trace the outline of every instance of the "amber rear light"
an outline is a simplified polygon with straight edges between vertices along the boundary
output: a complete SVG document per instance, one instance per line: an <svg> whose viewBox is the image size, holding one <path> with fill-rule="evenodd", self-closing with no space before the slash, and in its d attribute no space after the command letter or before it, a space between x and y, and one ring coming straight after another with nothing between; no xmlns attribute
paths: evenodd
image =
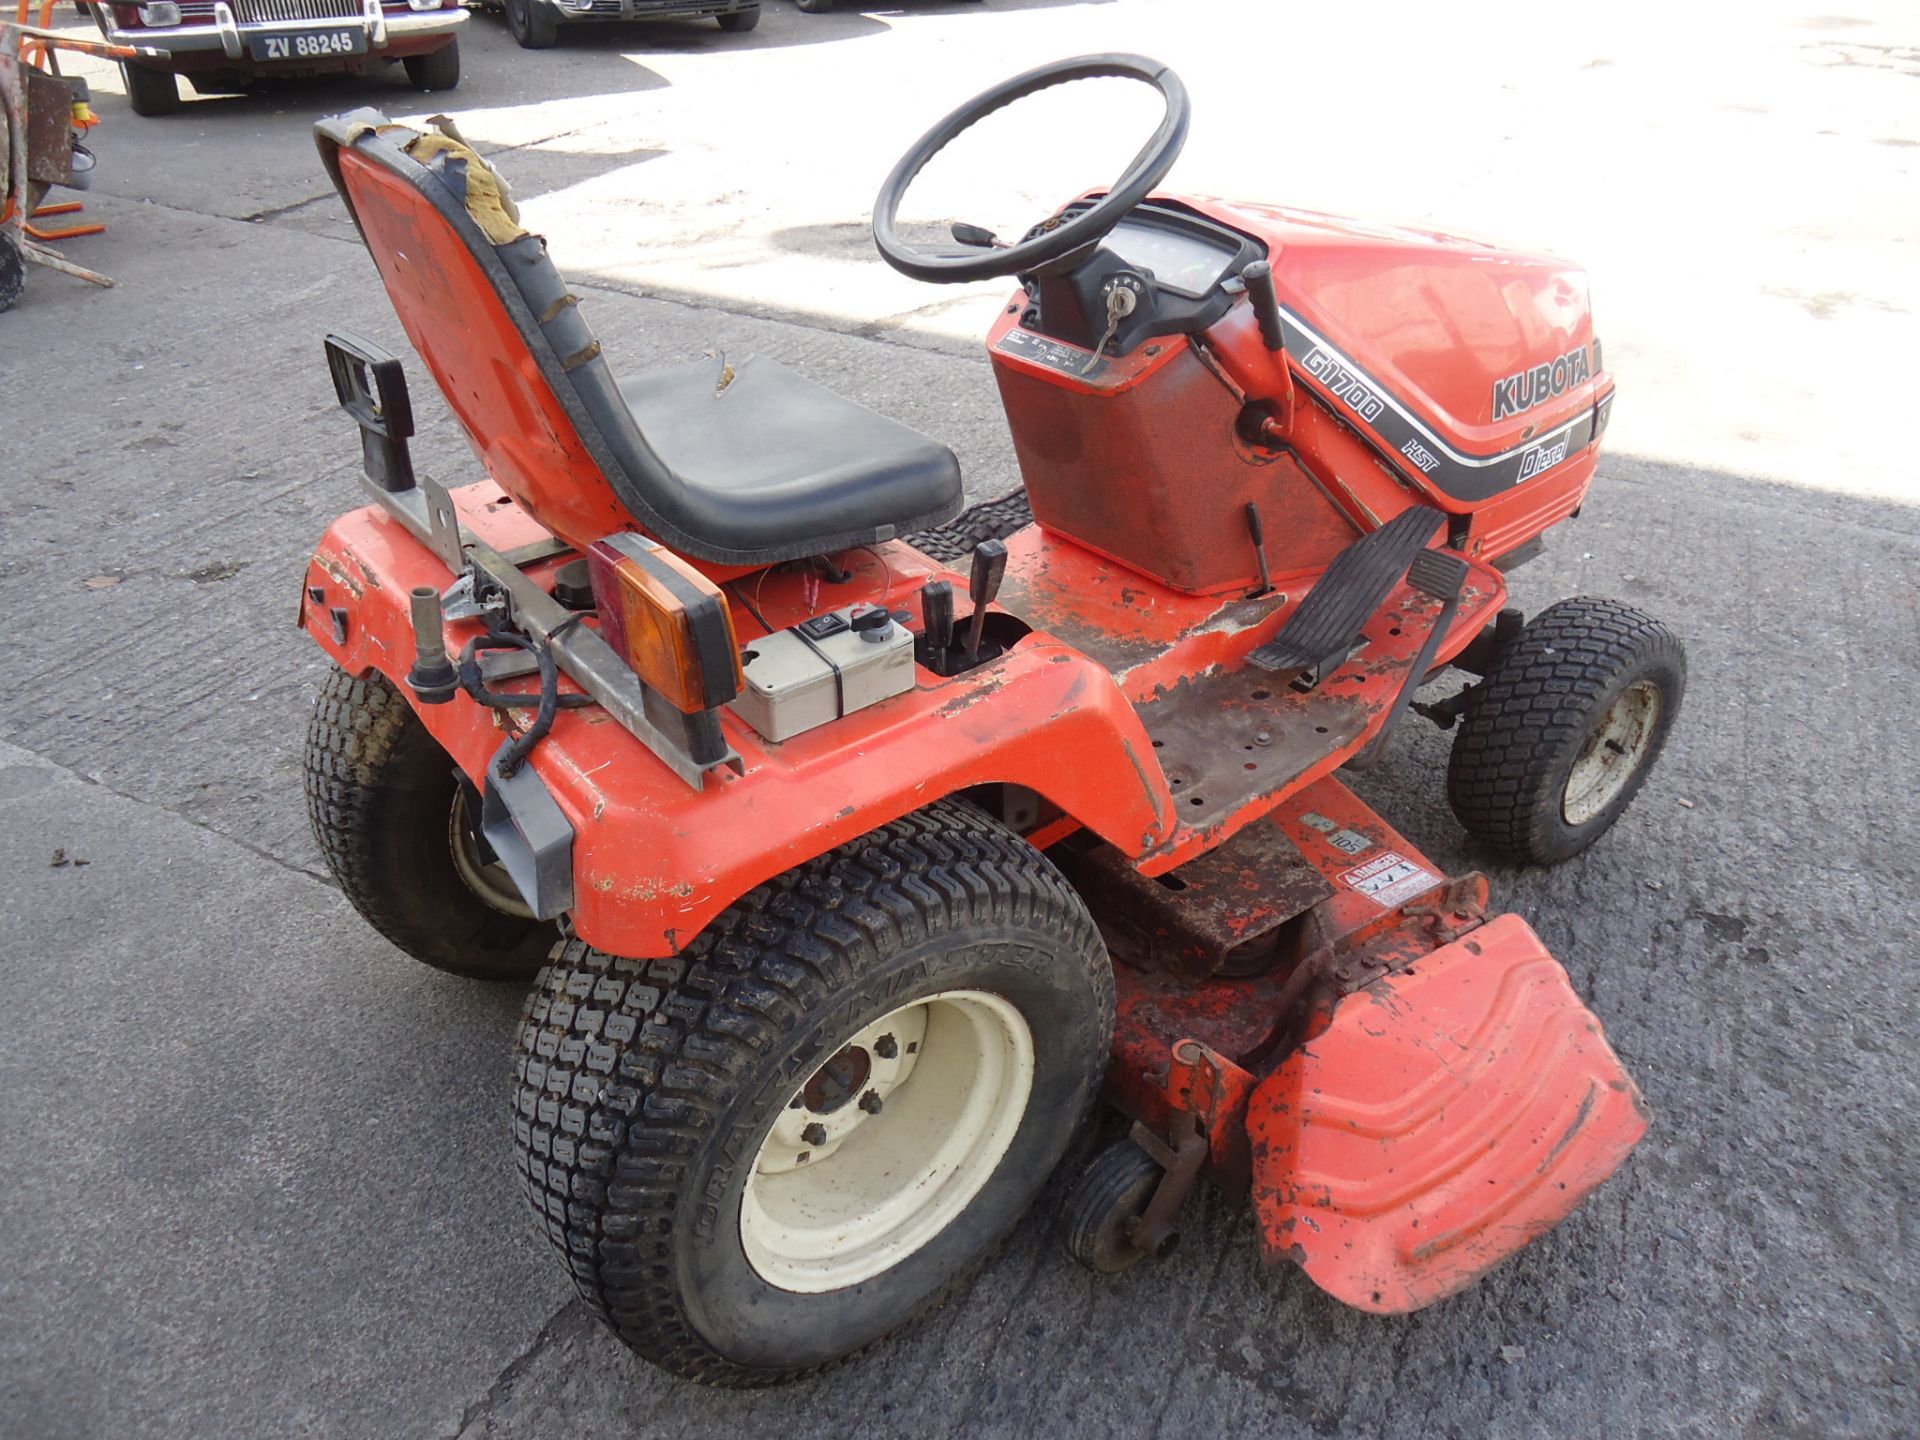
<svg viewBox="0 0 1920 1440"><path fill-rule="evenodd" d="M710 580L673 553L638 534L616 534L591 544L587 556L601 634L642 680L685 714L713 709L737 696L743 680L730 611L724 596Z"/></svg>

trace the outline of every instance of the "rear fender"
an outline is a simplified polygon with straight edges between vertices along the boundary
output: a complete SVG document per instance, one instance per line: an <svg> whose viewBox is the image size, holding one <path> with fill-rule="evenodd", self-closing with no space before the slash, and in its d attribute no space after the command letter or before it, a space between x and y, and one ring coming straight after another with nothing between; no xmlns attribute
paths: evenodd
<svg viewBox="0 0 1920 1440"><path fill-rule="evenodd" d="M639 959L672 955L739 895L794 866L956 791L994 782L1027 786L1109 842L1135 855L1162 841L1172 825L1171 799L1140 720L1105 669L1057 639L1035 631L1002 657L956 678L919 670L916 689L778 745L765 741L728 713L722 723L744 762L743 772L713 771L696 791L598 708L562 711L529 762L575 831L574 932L600 948ZM300 621L321 648L351 673L380 672L413 702L403 680L414 659L408 592L415 585L447 586L452 576L436 557L376 506L346 514L326 533L309 564ZM504 738L500 715L460 694L447 704L415 707L423 722L468 776L480 777ZM516 507L498 505L498 488L484 482L451 491L463 522L503 551L545 533L516 530ZM909 546L880 546L896 609L917 607L917 577L941 573ZM448 647L457 652L479 625L468 621L448 627Z"/></svg>

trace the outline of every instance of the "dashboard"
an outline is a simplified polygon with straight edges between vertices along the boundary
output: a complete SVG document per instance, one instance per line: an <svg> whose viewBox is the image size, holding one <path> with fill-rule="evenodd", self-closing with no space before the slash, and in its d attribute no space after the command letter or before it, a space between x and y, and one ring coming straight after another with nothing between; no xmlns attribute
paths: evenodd
<svg viewBox="0 0 1920 1440"><path fill-rule="evenodd" d="M1234 282L1247 265L1266 256L1267 246L1254 238L1217 223L1174 201L1147 201L1132 209L1098 244L1021 279L1030 299L1020 321L1025 329L1054 341L1115 356L1124 355L1154 336L1201 333L1228 312L1240 287ZM1062 212L1062 220L1094 203L1088 198Z"/></svg>
<svg viewBox="0 0 1920 1440"><path fill-rule="evenodd" d="M1239 253L1240 245L1185 229L1140 219L1137 212L1120 223L1102 242L1130 268L1149 273L1158 286L1192 298L1203 297L1220 282Z"/></svg>

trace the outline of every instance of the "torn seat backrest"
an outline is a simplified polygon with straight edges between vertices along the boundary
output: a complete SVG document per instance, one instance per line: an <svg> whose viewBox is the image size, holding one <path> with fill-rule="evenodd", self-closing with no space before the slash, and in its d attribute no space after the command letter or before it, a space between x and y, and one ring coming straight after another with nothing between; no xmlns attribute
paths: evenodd
<svg viewBox="0 0 1920 1440"><path fill-rule="evenodd" d="M717 563L749 563L753 558L700 543L680 530L669 514L680 480L662 463L633 423L590 329L546 254L544 240L521 229L512 203L490 166L446 124L427 133L394 124L372 110L321 121L315 133L323 161L371 253L408 338L427 365L489 475L542 525L578 548L612 532L642 528L681 553Z"/></svg>

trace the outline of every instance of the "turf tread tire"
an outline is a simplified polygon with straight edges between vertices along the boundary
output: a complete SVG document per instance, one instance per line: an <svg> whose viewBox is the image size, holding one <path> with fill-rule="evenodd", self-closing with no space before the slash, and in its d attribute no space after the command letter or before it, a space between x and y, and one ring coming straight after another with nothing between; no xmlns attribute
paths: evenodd
<svg viewBox="0 0 1920 1440"><path fill-rule="evenodd" d="M637 1353L677 1375L703 1383L741 1387L771 1385L830 1368L886 1339L883 1333L838 1358L786 1370L743 1366L717 1351L696 1331L673 1283L667 1244L694 1158L753 1080L757 1062L868 966L921 940L989 921L1041 929L1087 965L1098 1000L1098 1035L1110 1037L1115 1013L1112 975L1103 944L1079 896L1044 856L970 804L945 799L787 872L735 901L675 959L625 960L570 940L541 974L526 1002L513 1065L515 1157L538 1225L564 1258L581 1299ZM1018 1221L1017 1213L997 1237L886 1333L909 1325L966 1286ZM1085 1109L1092 1110L1106 1048L1103 1037Z"/></svg>
<svg viewBox="0 0 1920 1440"><path fill-rule="evenodd" d="M435 843L445 850L444 832L454 792L453 764L392 684L376 671L357 678L334 666L322 682L310 719L305 752L305 791L311 828L324 858L347 900L376 931L423 964L468 978L525 982L537 974L557 939L552 925L494 911L463 885L449 858L421 853ZM395 850L407 851L416 868L405 874L395 865Z"/></svg>
<svg viewBox="0 0 1920 1440"><path fill-rule="evenodd" d="M1453 744L1448 771L1448 802L1465 830L1502 859L1521 864L1553 864L1571 857L1602 835L1625 811L1657 761L1680 708L1687 670L1682 642L1664 623L1621 601L1578 596L1553 605L1529 622L1485 679ZM1593 820L1577 827L1566 822L1561 807L1568 770L1595 721L1629 684L1652 677L1661 688L1662 710L1650 748L1618 796Z"/></svg>

